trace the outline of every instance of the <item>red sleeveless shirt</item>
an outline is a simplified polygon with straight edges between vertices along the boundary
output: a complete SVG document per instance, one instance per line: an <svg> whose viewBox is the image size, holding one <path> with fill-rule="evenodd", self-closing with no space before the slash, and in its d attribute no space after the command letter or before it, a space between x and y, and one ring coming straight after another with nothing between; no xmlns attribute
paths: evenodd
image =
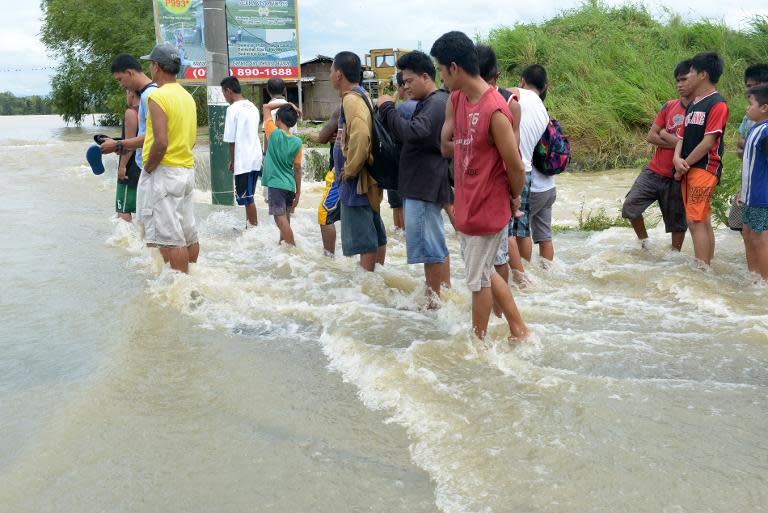
<svg viewBox="0 0 768 513"><path fill-rule="evenodd" d="M454 206L455 220L457 230L467 235L489 235L499 232L511 220L510 191L504 161L490 138L490 127L492 115L497 111L501 112L511 121L512 117L506 102L494 87L489 87L476 104L472 104L464 93L457 91L452 92L451 99L454 111L454 168L455 202Z"/></svg>

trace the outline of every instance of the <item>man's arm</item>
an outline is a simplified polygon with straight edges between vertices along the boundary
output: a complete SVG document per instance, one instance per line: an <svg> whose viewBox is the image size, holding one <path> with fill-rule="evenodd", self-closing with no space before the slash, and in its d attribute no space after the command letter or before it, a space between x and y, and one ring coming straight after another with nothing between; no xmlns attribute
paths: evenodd
<svg viewBox="0 0 768 513"><path fill-rule="evenodd" d="M142 147L146 136L142 135L124 139L121 142L124 150L134 150ZM102 154L114 153L117 148L117 141L107 137L100 146Z"/></svg>
<svg viewBox="0 0 768 513"><path fill-rule="evenodd" d="M685 173L687 173L690 167L685 159L682 159L681 156L683 140L682 139L678 139L673 158L673 162L676 171L674 177L675 180L680 180Z"/></svg>
<svg viewBox="0 0 768 513"><path fill-rule="evenodd" d="M444 158L453 158L454 152L454 145L453 141L454 131L454 111L452 102L449 97L449 101L446 104L446 109L445 120L441 132L441 152Z"/></svg>
<svg viewBox="0 0 768 513"><path fill-rule="evenodd" d="M520 155L518 142L515 136L514 130L510 121L502 112L496 111L492 116L491 121L490 130L493 141L505 164L507 176L512 197L519 198L523 190L525 179L525 166Z"/></svg>
<svg viewBox="0 0 768 513"><path fill-rule="evenodd" d="M153 172L159 165L165 155L168 145L167 117L164 111L151 97L148 101L149 112L152 122L152 126L154 138L147 162L144 163L144 170L149 173Z"/></svg>
<svg viewBox="0 0 768 513"><path fill-rule="evenodd" d="M512 115L512 124L516 139L519 145L520 137L520 129L521 111L521 107L519 103L513 99L508 102L508 106Z"/></svg>
<svg viewBox="0 0 768 513"><path fill-rule="evenodd" d="M435 107L429 104L416 116L408 120L401 117L393 101L390 100L382 102L379 108L379 114L384 120L387 127L397 140L414 144L429 141L433 136L432 121L433 113L429 110Z"/></svg>
<svg viewBox="0 0 768 513"><path fill-rule="evenodd" d="M647 135L647 142L657 147L669 149L674 149L677 144L677 138L671 134L670 134L663 128L657 124L653 123Z"/></svg>
<svg viewBox="0 0 768 513"><path fill-rule="evenodd" d="M229 170L230 172L234 172L235 155L235 143L229 143Z"/></svg>
<svg viewBox="0 0 768 513"><path fill-rule="evenodd" d="M301 192L302 176L301 161L297 162L294 162L293 166L294 172L294 177L296 185L296 190L294 200L293 200L291 213L293 213L299 202Z"/></svg>
<svg viewBox="0 0 768 513"><path fill-rule="evenodd" d="M720 134L707 134L688 156L685 160L688 164L689 169L694 164L698 162L706 156L717 140Z"/></svg>
<svg viewBox="0 0 768 513"><path fill-rule="evenodd" d="M125 112L125 137L130 138L135 137L138 129L138 120L133 109L127 109ZM124 180L127 179L127 167L131 158L133 157L130 151L124 151L119 159L118 172L118 179Z"/></svg>
<svg viewBox="0 0 768 513"><path fill-rule="evenodd" d="M337 133L338 129L338 120L341 109L337 109L333 114L329 120L325 123L320 131L316 133L312 133L308 136L310 140L317 143L324 144L331 142Z"/></svg>

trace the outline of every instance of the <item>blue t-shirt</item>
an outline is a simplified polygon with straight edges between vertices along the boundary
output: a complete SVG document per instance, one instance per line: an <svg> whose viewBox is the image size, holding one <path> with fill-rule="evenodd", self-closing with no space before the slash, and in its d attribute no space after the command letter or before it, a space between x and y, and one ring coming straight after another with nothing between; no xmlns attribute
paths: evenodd
<svg viewBox="0 0 768 513"><path fill-rule="evenodd" d="M138 125L137 136L145 135L146 131L146 125L148 114L148 106L147 102L150 95L158 86L153 82L143 88L140 94L140 102L138 114ZM140 147L135 154L135 161L139 168L143 170L143 154Z"/></svg>
<svg viewBox="0 0 768 513"><path fill-rule="evenodd" d="M768 121L763 121L752 128L747 135L742 166L742 199L746 205L751 207L768 208Z"/></svg>
<svg viewBox="0 0 768 513"><path fill-rule="evenodd" d="M739 134L746 139L748 132L757 124L751 120L746 116L744 116L743 120L738 129Z"/></svg>
<svg viewBox="0 0 768 513"><path fill-rule="evenodd" d="M407 100L397 105L396 109L402 118L407 120L411 120L415 112L418 102L415 100Z"/></svg>

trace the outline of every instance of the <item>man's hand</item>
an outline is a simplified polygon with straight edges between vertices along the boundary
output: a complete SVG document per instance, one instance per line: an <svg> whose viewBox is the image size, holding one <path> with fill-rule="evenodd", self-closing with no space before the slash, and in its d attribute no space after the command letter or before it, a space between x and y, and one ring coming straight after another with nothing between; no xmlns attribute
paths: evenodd
<svg viewBox="0 0 768 513"><path fill-rule="evenodd" d="M234 161L230 161L228 168L231 173L234 173Z"/></svg>
<svg viewBox="0 0 768 513"><path fill-rule="evenodd" d="M127 180L127 168L123 166L122 166L118 168L118 179L121 180Z"/></svg>
<svg viewBox="0 0 768 513"><path fill-rule="evenodd" d="M107 154L116 152L117 147L117 143L114 139L106 138L100 146L101 152L103 154Z"/></svg>
<svg viewBox="0 0 768 513"><path fill-rule="evenodd" d="M510 205L512 209L513 213L519 211L521 206L521 196L516 196L518 197L510 197Z"/></svg>
<svg viewBox="0 0 768 513"><path fill-rule="evenodd" d="M688 163L685 159L678 157L673 158L673 163L676 170L675 177L676 180L679 180L683 175L689 171L690 167Z"/></svg>
<svg viewBox="0 0 768 513"><path fill-rule="evenodd" d="M394 102L394 98L388 95L382 95L377 99L376 103L376 107L380 107L385 103L390 102Z"/></svg>
<svg viewBox="0 0 768 513"><path fill-rule="evenodd" d="M294 213L297 206L299 202L300 195L298 193L297 196L296 194L292 203L291 210L292 215Z"/></svg>

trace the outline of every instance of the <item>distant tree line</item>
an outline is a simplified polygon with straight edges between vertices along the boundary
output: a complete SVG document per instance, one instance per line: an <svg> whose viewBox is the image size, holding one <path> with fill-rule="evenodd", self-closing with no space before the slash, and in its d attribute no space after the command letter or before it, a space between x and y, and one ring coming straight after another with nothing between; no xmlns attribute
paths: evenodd
<svg viewBox="0 0 768 513"><path fill-rule="evenodd" d="M0 115L42 115L55 114L56 112L49 98L35 95L26 97L18 97L9 92L0 92Z"/></svg>

